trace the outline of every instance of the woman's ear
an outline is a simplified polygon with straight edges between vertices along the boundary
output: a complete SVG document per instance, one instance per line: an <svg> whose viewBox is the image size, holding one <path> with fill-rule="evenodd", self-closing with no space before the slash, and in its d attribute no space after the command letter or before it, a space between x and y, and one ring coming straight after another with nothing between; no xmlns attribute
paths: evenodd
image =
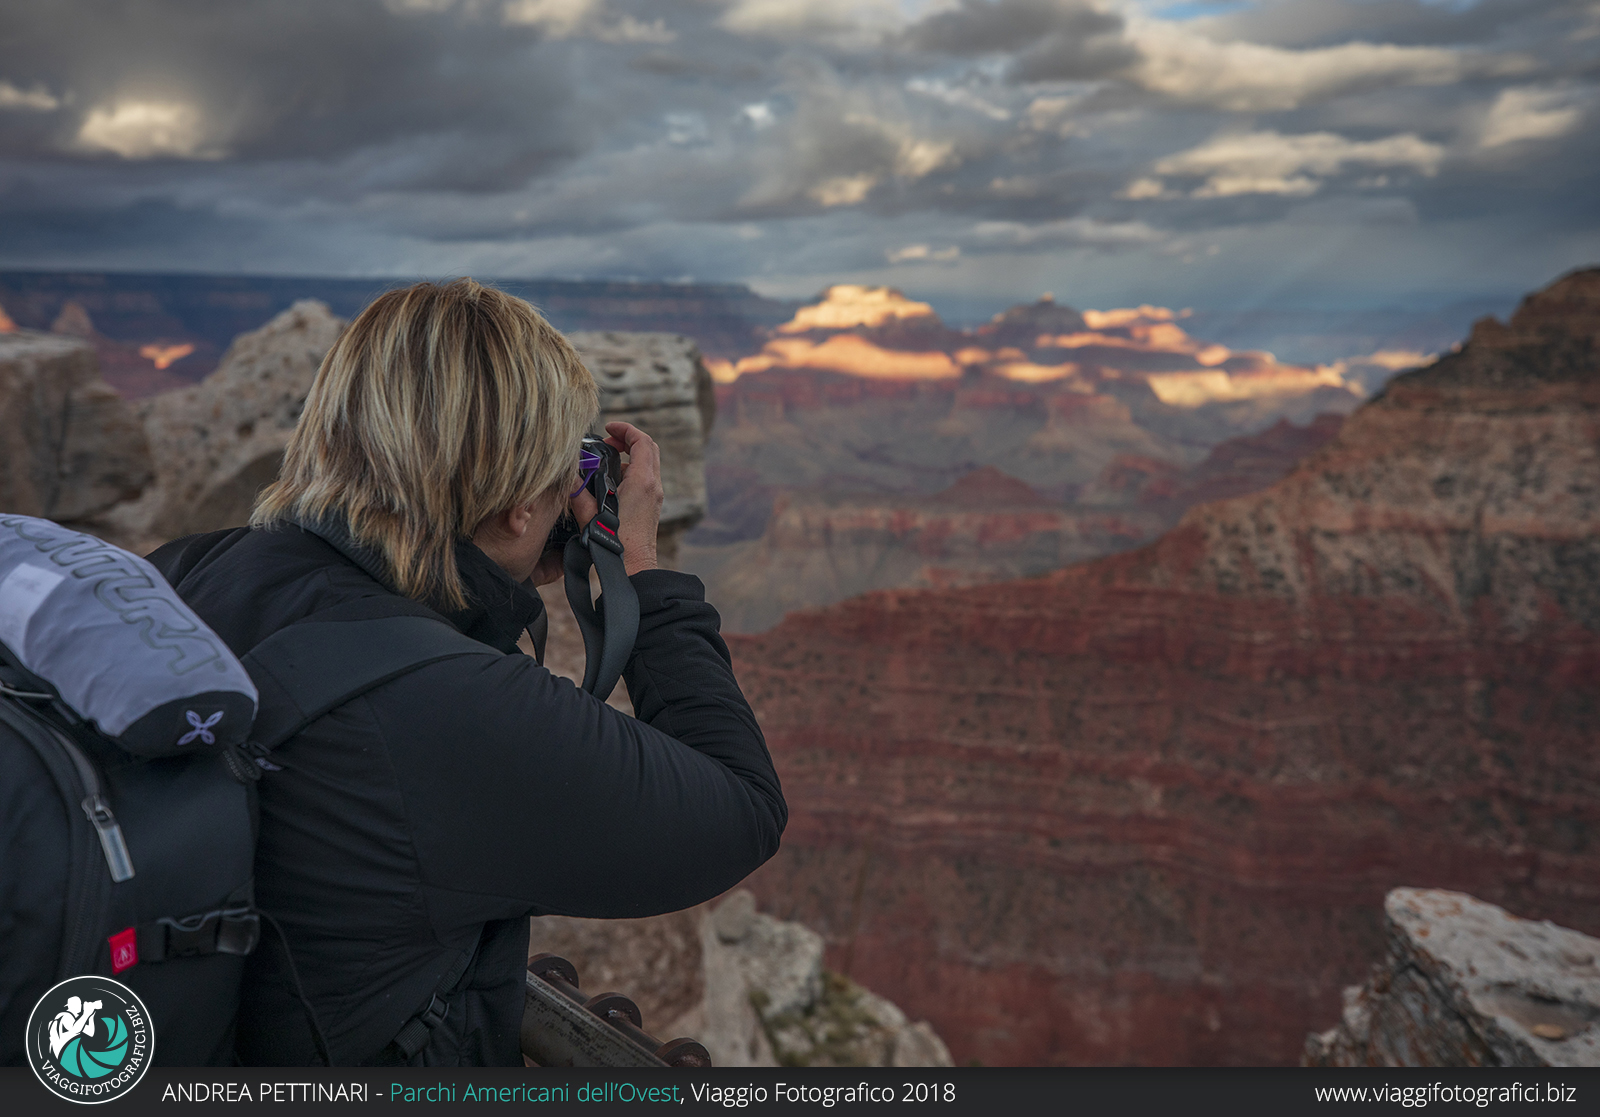
<svg viewBox="0 0 1600 1117"><path fill-rule="evenodd" d="M537 506L537 502L530 502L514 506L502 514L504 527L510 536L520 539L526 532Z"/></svg>
<svg viewBox="0 0 1600 1117"><path fill-rule="evenodd" d="M517 540L525 534L536 506L533 502L516 506L488 517L474 534L475 539L492 541L496 539Z"/></svg>

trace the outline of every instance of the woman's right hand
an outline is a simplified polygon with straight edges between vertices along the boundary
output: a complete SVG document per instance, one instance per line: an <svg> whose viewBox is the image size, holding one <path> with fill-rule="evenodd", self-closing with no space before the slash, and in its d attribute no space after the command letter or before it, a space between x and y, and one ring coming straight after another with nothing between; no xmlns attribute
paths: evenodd
<svg viewBox="0 0 1600 1117"><path fill-rule="evenodd" d="M629 461L622 466L622 478L617 491L619 525L618 536L622 544L625 570L629 576L657 566L657 535L664 498L659 447L649 435L628 423L617 421L606 424L606 443L629 456ZM586 489L572 499L572 511L579 523L586 526L599 509L593 497Z"/></svg>

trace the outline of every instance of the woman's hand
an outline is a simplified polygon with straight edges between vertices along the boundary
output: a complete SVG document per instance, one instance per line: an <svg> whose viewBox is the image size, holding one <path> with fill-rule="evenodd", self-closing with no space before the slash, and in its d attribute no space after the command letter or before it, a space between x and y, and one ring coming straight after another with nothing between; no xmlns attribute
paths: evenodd
<svg viewBox="0 0 1600 1117"><path fill-rule="evenodd" d="M661 474L659 447L650 436L627 422L606 423L606 442L614 448L628 454L617 493L619 524L618 536L624 547L624 566L628 576L657 566L657 534L664 495ZM549 584L563 576L562 551L547 551L541 558L533 578L537 585ZM598 510L597 501L586 488L570 501L570 508L580 527L586 527Z"/></svg>
<svg viewBox="0 0 1600 1117"><path fill-rule="evenodd" d="M659 447L649 435L625 422L606 423L607 444L629 456L617 492L619 524L618 537L624 548L624 565L628 576L657 566L657 535L664 498ZM588 501L587 515L579 515L580 522L585 523L598 511L591 496L586 492L579 495Z"/></svg>

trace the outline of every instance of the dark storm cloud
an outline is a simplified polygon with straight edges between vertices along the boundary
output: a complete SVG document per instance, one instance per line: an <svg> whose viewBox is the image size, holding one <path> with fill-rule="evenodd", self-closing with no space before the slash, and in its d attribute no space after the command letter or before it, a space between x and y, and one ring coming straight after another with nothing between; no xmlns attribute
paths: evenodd
<svg viewBox="0 0 1600 1117"><path fill-rule="evenodd" d="M336 3L296 0L257 4L219 4L206 0L56 0L12 8L0 47L0 76L15 84L48 88L62 103L54 112L0 113L6 153L49 159L106 157L89 120L102 112L101 133L114 137L137 130L136 118L118 124L117 105L187 106L196 118L168 125L189 129L156 154L191 154L249 160L336 159L363 149L420 137L457 137L457 143L433 143L434 159L416 158L392 185L487 190L516 184L580 151L583 143L570 116L572 81L558 53L537 51L540 31L455 11L396 12L375 0Z"/></svg>
<svg viewBox="0 0 1600 1117"><path fill-rule="evenodd" d="M1083 38L1121 31L1123 18L1088 3L1057 0L961 0L959 7L931 15L913 27L906 38L915 48L959 55L1023 51L1052 36Z"/></svg>
<svg viewBox="0 0 1600 1117"><path fill-rule="evenodd" d="M1123 39L1124 19L1085 0L961 0L960 7L931 15L909 30L905 40L916 49L958 56L971 56L999 53L1013 55L1008 74L1017 82L1096 79L1119 72L1137 59L1137 50Z"/></svg>

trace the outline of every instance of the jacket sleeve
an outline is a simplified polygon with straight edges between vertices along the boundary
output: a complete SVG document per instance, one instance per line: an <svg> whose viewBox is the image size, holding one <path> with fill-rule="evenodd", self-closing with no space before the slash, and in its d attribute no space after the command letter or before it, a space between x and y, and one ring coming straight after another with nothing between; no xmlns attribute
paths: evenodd
<svg viewBox="0 0 1600 1117"><path fill-rule="evenodd" d="M698 578L669 571L649 571L633 576L641 610L640 634L624 674L639 717L630 718L520 655L467 657L426 667L368 696L394 763L425 887L504 899L531 913L613 918L658 914L691 906L728 890L774 854L788 816L779 783L756 719L734 680L729 655Z"/></svg>

